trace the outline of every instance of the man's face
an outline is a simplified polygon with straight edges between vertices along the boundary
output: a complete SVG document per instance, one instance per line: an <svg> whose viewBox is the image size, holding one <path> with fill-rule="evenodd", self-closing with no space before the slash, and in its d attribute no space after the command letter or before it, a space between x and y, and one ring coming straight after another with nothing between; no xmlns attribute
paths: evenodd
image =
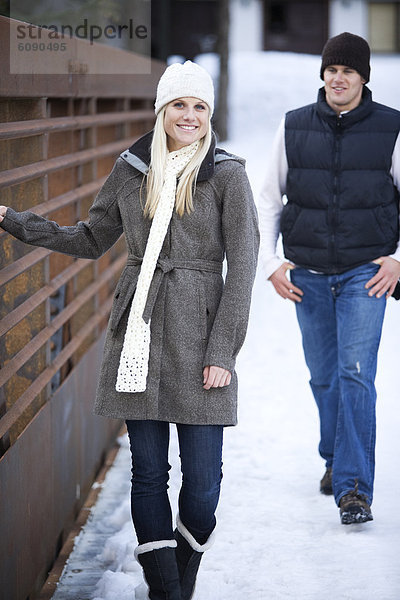
<svg viewBox="0 0 400 600"><path fill-rule="evenodd" d="M340 65L330 65L323 71L327 104L338 114L344 111L349 111L355 108L360 104L363 87L365 81L357 71L346 66Z"/></svg>

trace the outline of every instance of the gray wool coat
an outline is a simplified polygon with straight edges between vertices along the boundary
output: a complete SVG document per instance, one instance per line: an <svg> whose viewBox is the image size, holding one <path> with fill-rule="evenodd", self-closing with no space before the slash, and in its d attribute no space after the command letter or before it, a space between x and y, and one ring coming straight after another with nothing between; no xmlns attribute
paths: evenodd
<svg viewBox="0 0 400 600"><path fill-rule="evenodd" d="M146 391L138 393L117 392L115 388L118 367L131 301L134 294L151 222L144 218L140 194L143 176L148 170L151 133L142 138L118 158L112 171L89 211L90 221L62 227L29 211L18 213L9 208L0 226L22 241L77 257L96 259L109 249L124 232L128 249L128 259L117 286L108 326L94 412L105 417L129 419L149 419L188 424L208 424L233 425L237 423L237 378L234 370L236 357L244 341L248 319L253 281L255 276L259 241L256 211L243 160L212 146L199 172L194 199L194 211L180 218L174 211L150 289L144 317L147 322L151 318L151 340L149 366ZM207 365L218 365L232 372L231 385L221 388L203 389L203 368ZM226 277L222 277L222 264L225 257L227 265Z"/></svg>

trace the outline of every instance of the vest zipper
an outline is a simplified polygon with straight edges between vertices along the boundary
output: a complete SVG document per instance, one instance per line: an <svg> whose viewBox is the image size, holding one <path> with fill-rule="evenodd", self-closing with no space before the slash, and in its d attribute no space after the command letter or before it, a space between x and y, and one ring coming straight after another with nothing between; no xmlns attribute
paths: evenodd
<svg viewBox="0 0 400 600"><path fill-rule="evenodd" d="M336 121L336 127L334 145L333 182L332 215L331 213L331 241L332 269L335 273L337 266L337 254L336 231L338 223L338 217L339 209L338 204L339 182L339 167L340 151L342 130L341 125L342 127L342 115L339 115Z"/></svg>

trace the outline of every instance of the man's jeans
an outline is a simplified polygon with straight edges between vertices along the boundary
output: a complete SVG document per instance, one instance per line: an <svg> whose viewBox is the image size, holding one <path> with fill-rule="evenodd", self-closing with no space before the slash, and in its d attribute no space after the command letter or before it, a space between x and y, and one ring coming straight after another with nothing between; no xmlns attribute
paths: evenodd
<svg viewBox="0 0 400 600"><path fill-rule="evenodd" d="M139 544L155 541L173 539L172 513L167 491L170 466L168 459L170 432L170 424L166 422L133 420L126 421L130 442L132 458L132 491L131 495L132 517ZM219 499L222 474L222 458L223 426L213 425L189 425L177 424L180 451L182 478L182 485L179 496L179 514L182 522L200 544L205 543L216 525L215 512Z"/></svg>
<svg viewBox="0 0 400 600"><path fill-rule="evenodd" d="M354 488L357 480L359 492L366 495L372 504L375 460L374 456L376 431L375 408L376 402L375 379L377 363L377 356L386 304L386 298L369 297L364 285L380 268L372 262L339 275L328 275L316 274L298 267L291 271L291 281L304 292L303 301L296 304L297 317L302 334L305 357L311 376L310 384L319 410L321 434L319 450L328 467L333 467L333 489L337 505L342 496Z"/></svg>

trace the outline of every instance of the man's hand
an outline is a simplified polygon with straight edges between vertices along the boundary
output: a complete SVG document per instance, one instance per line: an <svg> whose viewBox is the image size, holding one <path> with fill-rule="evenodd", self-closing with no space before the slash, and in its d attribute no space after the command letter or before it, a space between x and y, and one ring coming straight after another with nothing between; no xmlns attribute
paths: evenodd
<svg viewBox="0 0 400 600"><path fill-rule="evenodd" d="M0 223L2 222L5 216L7 209L7 207L5 206L0 206Z"/></svg>
<svg viewBox="0 0 400 600"><path fill-rule="evenodd" d="M374 277L373 277L366 283L365 288L369 290L368 295L372 297L376 295L377 299L386 293L387 299L391 296L400 277L400 262L388 256L384 256L372 261L375 263L381 265L380 268Z"/></svg>
<svg viewBox="0 0 400 600"><path fill-rule="evenodd" d="M289 299L295 302L301 302L303 294L303 291L292 284L287 277L286 274L287 271L292 269L295 267L290 263L285 261L269 278L276 291L282 298Z"/></svg>
<svg viewBox="0 0 400 600"><path fill-rule="evenodd" d="M231 372L221 367L215 366L206 366L203 371L203 388L207 390L211 388L224 387L230 384L231 378Z"/></svg>

